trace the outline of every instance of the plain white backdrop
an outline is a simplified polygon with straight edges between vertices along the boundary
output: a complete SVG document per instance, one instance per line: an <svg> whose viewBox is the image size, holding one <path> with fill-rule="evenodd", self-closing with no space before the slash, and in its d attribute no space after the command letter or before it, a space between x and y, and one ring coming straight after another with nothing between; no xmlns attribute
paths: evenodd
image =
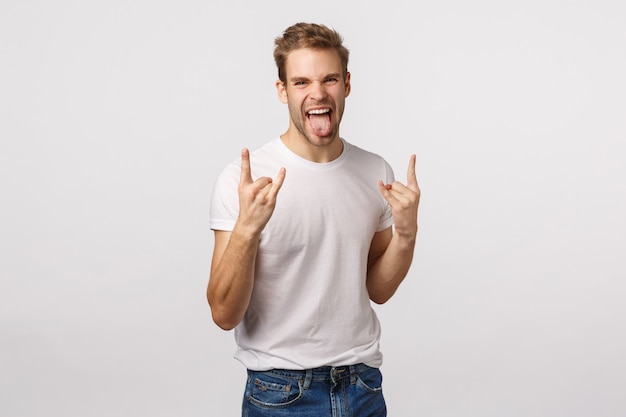
<svg viewBox="0 0 626 417"><path fill-rule="evenodd" d="M384 382L390 417L471 417L620 417L625 415L626 353L626 219L626 7L622 1L438 1L337 2L156 0L63 1L3 1L0 7L0 415L10 417L239 416L245 371L235 359L233 335L214 326L205 297L213 238L207 224L210 193L217 173L245 147L256 148L287 129L287 109L276 99L272 39L296 21L322 22L339 30L351 52L352 93L348 100L341 135L357 145L383 155L403 181L410 153L416 153L422 195L419 238L413 268L391 302L376 308L383 326Z"/></svg>

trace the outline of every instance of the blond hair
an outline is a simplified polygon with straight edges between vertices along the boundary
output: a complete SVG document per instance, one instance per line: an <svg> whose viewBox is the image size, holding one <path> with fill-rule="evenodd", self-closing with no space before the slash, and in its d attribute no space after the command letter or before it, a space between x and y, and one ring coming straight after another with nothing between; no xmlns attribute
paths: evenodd
<svg viewBox="0 0 626 417"><path fill-rule="evenodd" d="M304 48L319 49L332 49L336 50L340 57L343 69L343 74L344 80L347 76L347 69L349 57L349 51L343 44L343 39L339 33L333 29L321 24L307 23L300 22L289 27L283 32L282 36L275 39L274 58L278 71L278 77L282 82L286 82L285 65L289 53L295 50Z"/></svg>

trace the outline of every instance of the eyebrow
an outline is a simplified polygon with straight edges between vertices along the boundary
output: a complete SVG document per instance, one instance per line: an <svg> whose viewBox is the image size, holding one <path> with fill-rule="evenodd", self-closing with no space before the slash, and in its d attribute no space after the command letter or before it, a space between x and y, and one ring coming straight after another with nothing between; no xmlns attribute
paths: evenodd
<svg viewBox="0 0 626 417"><path fill-rule="evenodd" d="M306 77L293 77L288 81L292 82L305 81L309 81L310 79ZM333 73L331 73L324 76L323 79L325 79L333 77L337 78L341 78L341 74L337 72Z"/></svg>

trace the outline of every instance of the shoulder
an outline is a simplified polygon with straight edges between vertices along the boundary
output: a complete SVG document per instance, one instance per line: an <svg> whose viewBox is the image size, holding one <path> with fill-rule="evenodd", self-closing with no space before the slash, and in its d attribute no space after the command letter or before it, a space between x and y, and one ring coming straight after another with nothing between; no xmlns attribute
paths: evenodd
<svg viewBox="0 0 626 417"><path fill-rule="evenodd" d="M379 154L365 149L351 143L344 139L342 139L345 147L347 155L352 158L358 158L364 160L375 162L386 163L385 158Z"/></svg>
<svg viewBox="0 0 626 417"><path fill-rule="evenodd" d="M342 138L346 151L347 160L348 159L362 167L366 167L369 169L376 170L380 169L391 172L391 167L385 158L379 154L365 149L355 145Z"/></svg>

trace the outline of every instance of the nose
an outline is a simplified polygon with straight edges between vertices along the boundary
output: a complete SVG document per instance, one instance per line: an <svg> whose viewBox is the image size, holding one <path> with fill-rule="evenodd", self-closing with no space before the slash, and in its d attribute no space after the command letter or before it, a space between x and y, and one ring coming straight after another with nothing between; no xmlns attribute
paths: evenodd
<svg viewBox="0 0 626 417"><path fill-rule="evenodd" d="M310 97L315 100L321 100L325 98L327 94L326 88L323 82L315 82L311 84Z"/></svg>

